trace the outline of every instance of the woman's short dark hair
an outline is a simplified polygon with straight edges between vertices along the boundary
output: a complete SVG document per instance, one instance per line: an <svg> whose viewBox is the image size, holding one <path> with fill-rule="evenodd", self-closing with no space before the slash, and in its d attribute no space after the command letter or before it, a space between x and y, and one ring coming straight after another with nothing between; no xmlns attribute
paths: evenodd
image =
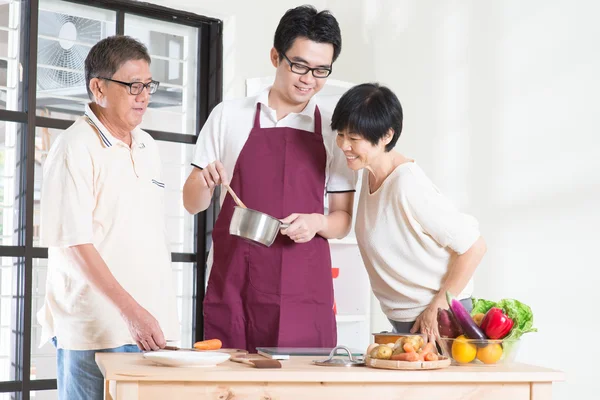
<svg viewBox="0 0 600 400"><path fill-rule="evenodd" d="M359 135L375 145L385 136L390 129L394 131L392 140L385 147L386 152L392 150L401 134L403 122L403 112L400 102L395 94L388 88L375 83L366 83L352 87L341 97L336 106L332 116L331 128L338 131L347 130L352 133Z"/></svg>
<svg viewBox="0 0 600 400"><path fill-rule="evenodd" d="M91 79L99 77L111 78L118 69L126 62L132 60L143 60L150 64L151 60L147 49L145 45L139 41L129 36L115 35L101 40L92 47L85 60L85 67L86 89L91 100L93 100L93 95L89 87Z"/></svg>
<svg viewBox="0 0 600 400"><path fill-rule="evenodd" d="M328 43L333 45L334 51L332 62L335 62L341 51L342 44L340 27L336 19L330 12L326 10L319 12L312 6L308 5L304 5L288 10L281 19L276 30L274 37L274 47L278 51L280 61L284 55L292 46L296 38L301 37L319 43Z"/></svg>

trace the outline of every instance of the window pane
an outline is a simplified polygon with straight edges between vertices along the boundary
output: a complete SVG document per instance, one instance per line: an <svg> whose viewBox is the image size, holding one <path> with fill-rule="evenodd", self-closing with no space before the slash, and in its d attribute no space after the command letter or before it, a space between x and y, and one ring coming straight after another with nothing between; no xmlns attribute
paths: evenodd
<svg viewBox="0 0 600 400"><path fill-rule="evenodd" d="M35 148L35 159L34 182L34 193L33 238L33 246L40 246L40 240L39 236L40 230L40 201L43 176L43 164L45 161L49 150L51 146L62 131L57 129L44 128L36 127Z"/></svg>
<svg viewBox="0 0 600 400"><path fill-rule="evenodd" d="M19 380L20 356L16 350L22 342L22 325L17 323L16 318L18 314L18 307L22 306L22 300L17 292L17 288L21 282L23 276L24 262L22 258L1 257L0 260L0 381L8 381Z"/></svg>
<svg viewBox="0 0 600 400"><path fill-rule="evenodd" d="M44 302L48 260L46 259L33 259L32 267L33 271L32 294L32 319L31 342L31 380L42 379L56 379L56 351L53 345L49 342L44 343L40 349L41 327L37 320L36 314L41 308Z"/></svg>
<svg viewBox="0 0 600 400"><path fill-rule="evenodd" d="M25 125L11 122L0 121L0 233L1 237L0 244L5 245L17 245L22 244L22 238L20 226L20 209L19 205L23 198L20 194L23 188L19 188L20 178L19 180L20 172L18 165L22 165L18 159L20 153L19 148L22 136L25 134Z"/></svg>
<svg viewBox="0 0 600 400"><path fill-rule="evenodd" d="M183 206L183 186L190 172L192 167L189 162L193 155L195 145L158 141L162 165L163 180L166 188L165 199L165 207L167 231L170 242L170 247L172 252L181 252L190 253L194 252L194 217L187 212Z"/></svg>
<svg viewBox="0 0 600 400"><path fill-rule="evenodd" d="M20 78L20 74L22 70L21 58L22 50L21 35L22 27L20 27L21 19L24 12L26 2L18 1L2 1L0 4L0 109L18 111L22 111L22 83Z"/></svg>
<svg viewBox="0 0 600 400"><path fill-rule="evenodd" d="M74 4L69 2L53 0L41 0L39 7L38 60L37 81L37 115L56 118L74 119L68 115L82 115L85 105L89 100L86 89L84 70L84 61L92 46L100 40L116 33L115 26L116 12Z"/></svg>
<svg viewBox="0 0 600 400"><path fill-rule="evenodd" d="M34 400L54 400L58 399L58 394L57 390L46 390L44 391L35 391L31 392L31 399Z"/></svg>
<svg viewBox="0 0 600 400"><path fill-rule="evenodd" d="M175 275L175 279L177 291L177 300L180 325L181 343L181 347L188 348L193 345L192 328L192 321L193 305L195 300L193 296L194 281L193 276L195 263L172 263L173 270Z"/></svg>
<svg viewBox="0 0 600 400"><path fill-rule="evenodd" d="M0 393L0 400L15 400L20 399L20 393L16 393L16 392L14 393Z"/></svg>
<svg viewBox="0 0 600 400"><path fill-rule="evenodd" d="M154 79L161 82L159 89L153 96L141 127L156 130L180 133L195 134L196 114L196 87L197 77L198 29L177 24L169 23L126 14L125 19L125 34L137 38L147 46L152 59L151 70Z"/></svg>

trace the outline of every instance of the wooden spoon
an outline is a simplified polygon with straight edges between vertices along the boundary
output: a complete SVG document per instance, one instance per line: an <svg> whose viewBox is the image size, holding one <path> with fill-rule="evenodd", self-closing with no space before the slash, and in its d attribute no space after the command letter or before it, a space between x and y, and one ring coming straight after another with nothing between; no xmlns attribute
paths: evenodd
<svg viewBox="0 0 600 400"><path fill-rule="evenodd" d="M240 200L231 187L227 184L223 184L238 206L243 208L247 208L245 204Z"/></svg>

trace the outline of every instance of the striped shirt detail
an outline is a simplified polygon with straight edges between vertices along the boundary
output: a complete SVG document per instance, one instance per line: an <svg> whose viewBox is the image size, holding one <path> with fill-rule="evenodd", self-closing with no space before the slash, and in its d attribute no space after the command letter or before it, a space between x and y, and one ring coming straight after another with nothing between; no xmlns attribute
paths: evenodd
<svg viewBox="0 0 600 400"><path fill-rule="evenodd" d="M112 145L110 141L108 139L99 128L95 123L88 115L87 113L85 114L84 114L87 119L88 123L92 125L96 130L100 137L102 141L105 145L107 147L111 147Z"/></svg>
<svg viewBox="0 0 600 400"><path fill-rule="evenodd" d="M162 188L165 188L165 184L154 179L150 180L156 185Z"/></svg>

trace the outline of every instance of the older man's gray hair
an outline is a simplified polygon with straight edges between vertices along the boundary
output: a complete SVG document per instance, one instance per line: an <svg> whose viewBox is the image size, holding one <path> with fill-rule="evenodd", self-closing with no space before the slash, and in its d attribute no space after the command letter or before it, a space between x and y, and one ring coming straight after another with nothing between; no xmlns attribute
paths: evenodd
<svg viewBox="0 0 600 400"><path fill-rule="evenodd" d="M150 64L151 60L147 49L145 45L139 41L129 36L115 35L106 38L100 41L93 46L87 56L85 62L85 68L86 88L90 99L94 101L93 94L89 88L91 79L99 77L111 78L116 71L126 62L132 60L143 60Z"/></svg>

